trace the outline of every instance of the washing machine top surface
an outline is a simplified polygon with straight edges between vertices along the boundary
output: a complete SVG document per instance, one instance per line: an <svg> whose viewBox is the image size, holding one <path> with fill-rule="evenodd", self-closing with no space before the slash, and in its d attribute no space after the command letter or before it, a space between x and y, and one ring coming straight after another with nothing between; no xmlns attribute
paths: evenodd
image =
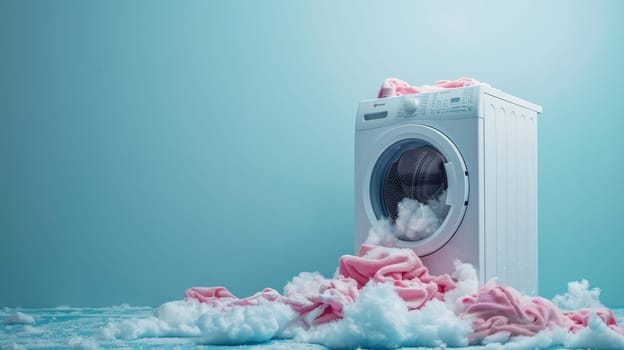
<svg viewBox="0 0 624 350"><path fill-rule="evenodd" d="M467 87L447 89L443 90L361 101L358 108L356 123L356 130L363 130L377 128L399 123L421 120L440 121L456 119L482 117L480 112L481 98L482 94L487 94L520 105L542 114L542 107L511 95L485 84L480 84Z"/></svg>

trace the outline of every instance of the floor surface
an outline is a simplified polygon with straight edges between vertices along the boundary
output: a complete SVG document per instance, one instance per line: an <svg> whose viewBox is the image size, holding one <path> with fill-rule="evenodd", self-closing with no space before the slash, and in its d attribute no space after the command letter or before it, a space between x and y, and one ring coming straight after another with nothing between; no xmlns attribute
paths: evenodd
<svg viewBox="0 0 624 350"><path fill-rule="evenodd" d="M146 317L152 315L154 309L150 307L140 307L118 306L105 308L68 308L38 309L26 309L4 308L0 309L0 349L31 349L35 348L56 349L65 349L69 348L82 349L133 349L137 348L146 349L159 349L163 348L180 349L218 349L222 350L237 349L304 349L309 350L328 349L322 345L297 343L289 340L272 341L267 343L239 346L228 346L198 345L198 338L144 338L130 341L103 339L100 330L110 322L117 322L126 319ZM2 324L1 322L17 312L21 312L34 318L34 324ZM624 308L614 310L619 324L624 324ZM487 349L480 345L463 349Z"/></svg>

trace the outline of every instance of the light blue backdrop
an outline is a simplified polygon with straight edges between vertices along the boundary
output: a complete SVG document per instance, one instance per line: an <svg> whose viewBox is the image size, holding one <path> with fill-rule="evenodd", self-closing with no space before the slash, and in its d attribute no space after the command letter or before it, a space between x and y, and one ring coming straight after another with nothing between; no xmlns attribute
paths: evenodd
<svg viewBox="0 0 624 350"><path fill-rule="evenodd" d="M0 1L0 306L93 306L126 303L150 306L182 297L186 287L201 285L225 285L242 297L268 286L280 289L297 272L317 270L331 276L341 254L353 252L353 162L354 117L358 100L373 98L384 77L396 76L417 84L469 75L545 107L539 127L540 294L549 297L566 290L566 281L584 278L603 289L603 301L612 306L624 306L622 199L623 195L624 125L622 81L624 77L624 1L501 2L419 1L400 2L206 1L199 2L81 1Z"/></svg>

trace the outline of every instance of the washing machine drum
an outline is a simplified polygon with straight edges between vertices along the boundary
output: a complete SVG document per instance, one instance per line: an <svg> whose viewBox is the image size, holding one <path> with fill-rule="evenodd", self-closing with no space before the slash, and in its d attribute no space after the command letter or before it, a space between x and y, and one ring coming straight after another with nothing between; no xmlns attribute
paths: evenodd
<svg viewBox="0 0 624 350"><path fill-rule="evenodd" d="M442 152L426 141L417 139L402 140L387 148L378 159L371 178L371 198L374 212L378 218L388 218L395 225L397 237L401 240L409 242L423 241L432 236L441 228L451 208L447 203L447 191L449 187L449 176L446 165L450 164Z"/></svg>
<svg viewBox="0 0 624 350"><path fill-rule="evenodd" d="M428 203L433 200L437 200L447 189L448 183L444 166L446 161L443 157L437 150L430 146L424 146L404 151L399 157L397 161L393 163L386 173L384 177L382 193L384 200L384 204L393 220L396 220L398 204L403 198L407 198L414 199L421 203Z"/></svg>

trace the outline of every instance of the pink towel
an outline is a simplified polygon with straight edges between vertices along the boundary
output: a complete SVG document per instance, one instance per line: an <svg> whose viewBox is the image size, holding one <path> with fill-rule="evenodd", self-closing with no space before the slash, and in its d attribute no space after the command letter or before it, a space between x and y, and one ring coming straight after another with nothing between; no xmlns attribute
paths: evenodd
<svg viewBox="0 0 624 350"><path fill-rule="evenodd" d="M261 301L282 303L288 305L299 315L299 319L309 326L330 322L342 318L345 306L352 303L358 298L360 289L370 281L391 284L396 292L406 303L408 310L419 309L432 299L444 300L444 293L456 288L456 283L446 274L438 276L431 275L412 249L391 248L365 244L361 248L358 256L345 255L340 258L337 274L333 279L325 279L319 276L312 280L312 286L308 284L305 288L287 287L284 296L272 289L268 288L252 296L242 299L237 298L224 287L191 288L186 291L186 298L209 304L223 310L236 306L247 306L256 305ZM474 332L468 338L473 345L482 341L485 337L496 334L502 334L508 336L531 336L542 330L563 327L574 333L582 327L587 327L590 315L595 314L617 333L624 334L624 330L618 326L612 311L606 308L596 308L562 312L551 301L538 297L529 297L510 287L499 286L493 280L473 294L460 299L458 317L471 319Z"/></svg>
<svg viewBox="0 0 624 350"><path fill-rule="evenodd" d="M358 295L358 288L354 280L345 278L339 276L331 280L321 280L315 290L302 293L286 293L282 295L270 287L249 297L239 299L223 287L198 287L186 289L186 299L193 299L220 309L226 310L234 306L247 306L258 305L261 300L269 302L278 302L288 305L299 314L299 318L309 326L329 322L343 317L343 307L355 301Z"/></svg>
<svg viewBox="0 0 624 350"><path fill-rule="evenodd" d="M384 81L376 97L381 98L397 96L409 94L414 94L424 92L434 91L451 88L455 88L475 85L480 83L476 80L471 78L460 78L456 80L440 80L432 85L412 86L408 83L402 80L395 78L386 78Z"/></svg>
<svg viewBox="0 0 624 350"><path fill-rule="evenodd" d="M618 326L612 311L606 308L583 309L566 312L562 312L549 300L539 297L529 297L510 287L499 286L492 280L472 295L464 298L461 302L465 310L459 316L465 318L471 316L474 332L470 337L470 343L477 343L487 336L503 332L511 336L531 336L542 330L557 327L562 327L574 332L581 328L587 326L590 314L595 314L600 318L612 329L620 334L624 334L624 330Z"/></svg>
<svg viewBox="0 0 624 350"><path fill-rule="evenodd" d="M455 288L455 283L448 275L434 276L429 275L428 271L414 251L410 249L397 249L364 244L361 248L358 256L345 255L340 258L339 267L339 275L352 278L357 281L358 288L362 288L370 280L383 283L392 283L397 294L406 301L407 305L410 310L421 308L428 300L435 299L444 300L443 294L447 291Z"/></svg>

